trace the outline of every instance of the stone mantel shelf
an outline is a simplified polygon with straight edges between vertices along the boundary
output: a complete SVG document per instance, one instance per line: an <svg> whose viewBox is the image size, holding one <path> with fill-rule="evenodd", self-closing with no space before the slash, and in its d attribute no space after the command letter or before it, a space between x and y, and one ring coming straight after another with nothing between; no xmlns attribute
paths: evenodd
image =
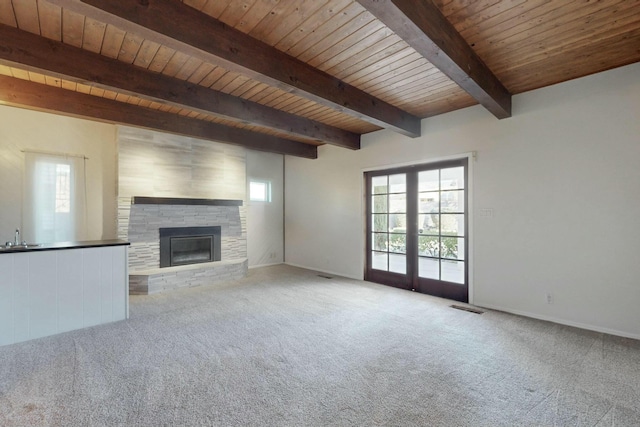
<svg viewBox="0 0 640 427"><path fill-rule="evenodd" d="M131 204L145 204L168 205L194 205L217 206L243 206L243 200L223 199L209 199L187 198L150 197L138 196L133 196L131 199Z"/></svg>

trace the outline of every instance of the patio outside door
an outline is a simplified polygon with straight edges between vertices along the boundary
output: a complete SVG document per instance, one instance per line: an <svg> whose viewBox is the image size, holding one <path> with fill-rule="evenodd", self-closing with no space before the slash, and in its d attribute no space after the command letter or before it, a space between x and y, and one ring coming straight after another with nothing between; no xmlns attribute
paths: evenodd
<svg viewBox="0 0 640 427"><path fill-rule="evenodd" d="M467 159L388 170L365 173L367 193L367 255L366 280L465 302L468 302L467 187Z"/></svg>

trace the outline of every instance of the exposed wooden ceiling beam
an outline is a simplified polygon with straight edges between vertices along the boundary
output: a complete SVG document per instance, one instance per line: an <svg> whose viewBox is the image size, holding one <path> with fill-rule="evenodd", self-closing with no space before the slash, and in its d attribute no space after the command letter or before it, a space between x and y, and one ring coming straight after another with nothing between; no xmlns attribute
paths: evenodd
<svg viewBox="0 0 640 427"><path fill-rule="evenodd" d="M123 124L208 140L238 145L251 149L308 158L317 158L317 147L311 145L205 121L186 117L171 113L154 110L116 101L6 76L0 76L0 102L10 105L30 108L74 117L85 118L108 123Z"/></svg>
<svg viewBox="0 0 640 427"><path fill-rule="evenodd" d="M97 54L45 38L8 26L0 24L0 40L4 41L0 47L0 64L18 67L65 79L135 96L154 101L213 115L238 122L261 126L282 132L292 136L301 136L317 142L327 143L352 149L360 149L360 135L278 110L181 80L159 74Z"/></svg>
<svg viewBox="0 0 640 427"><path fill-rule="evenodd" d="M436 67L466 91L499 119L511 117L511 95L498 79L434 4L431 0L356 0Z"/></svg>
<svg viewBox="0 0 640 427"><path fill-rule="evenodd" d="M216 64L228 70L243 74L253 79L314 101L320 105L327 106L381 127L392 129L405 135L413 137L419 136L421 131L420 119L398 108L323 72L235 29L179 1L173 0L146 0L142 1L120 0L49 0L49 2L100 21L140 35L146 39L175 49L204 61Z"/></svg>

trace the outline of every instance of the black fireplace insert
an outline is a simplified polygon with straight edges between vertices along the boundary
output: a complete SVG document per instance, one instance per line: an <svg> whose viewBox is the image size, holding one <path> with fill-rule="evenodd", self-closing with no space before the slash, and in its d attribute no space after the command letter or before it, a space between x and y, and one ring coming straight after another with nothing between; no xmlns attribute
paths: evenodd
<svg viewBox="0 0 640 427"><path fill-rule="evenodd" d="M160 242L160 267L166 267L200 263L216 261L221 261L221 226L205 226L201 227L183 227L159 228Z"/></svg>

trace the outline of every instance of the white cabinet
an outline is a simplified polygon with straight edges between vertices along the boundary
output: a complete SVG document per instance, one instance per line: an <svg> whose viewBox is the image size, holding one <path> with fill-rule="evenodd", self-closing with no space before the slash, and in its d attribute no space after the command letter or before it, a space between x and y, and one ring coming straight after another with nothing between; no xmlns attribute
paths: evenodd
<svg viewBox="0 0 640 427"><path fill-rule="evenodd" d="M128 292L127 245L9 253L0 254L0 346L86 327L126 319L128 315Z"/></svg>

